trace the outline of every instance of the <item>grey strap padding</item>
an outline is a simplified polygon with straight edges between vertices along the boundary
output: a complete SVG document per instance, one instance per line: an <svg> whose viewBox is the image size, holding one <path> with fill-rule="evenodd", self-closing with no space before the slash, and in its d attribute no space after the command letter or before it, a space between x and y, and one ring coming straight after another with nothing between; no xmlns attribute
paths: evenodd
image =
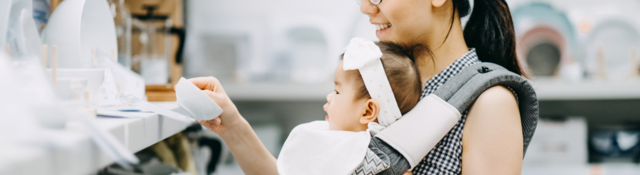
<svg viewBox="0 0 640 175"><path fill-rule="evenodd" d="M495 86L505 86L510 88L516 93L520 112L523 136L523 153L526 153L526 150L536 129L539 113L538 108L539 106L535 91L527 79L504 68L496 64L490 63L479 63L466 68L454 76L449 79L446 83L442 85L433 93L449 103L460 111L464 111L470 108L481 94L488 89Z"/></svg>
<svg viewBox="0 0 640 175"><path fill-rule="evenodd" d="M476 100L483 92L492 87L501 85L508 87L516 93L521 117L521 121L523 132L523 155L526 150L536 129L539 113L538 109L539 107L535 91L529 82L523 77L511 72L500 66L492 63L479 63L466 68L452 77L444 84L439 87L433 94L439 97L462 112L470 108ZM378 174L399 174L399 170L411 168L408 162L401 154L388 144L376 137L372 137L372 141L368 147L377 149L370 149L378 155L383 154L387 157L395 157L399 159L390 162L388 158L382 161L390 163L391 168ZM406 133L410 135L416 133Z"/></svg>

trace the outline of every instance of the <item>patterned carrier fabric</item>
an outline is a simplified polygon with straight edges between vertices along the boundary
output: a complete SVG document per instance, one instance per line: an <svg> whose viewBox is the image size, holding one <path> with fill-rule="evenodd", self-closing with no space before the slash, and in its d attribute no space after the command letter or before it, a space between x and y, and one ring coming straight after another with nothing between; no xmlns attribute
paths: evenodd
<svg viewBox="0 0 640 175"><path fill-rule="evenodd" d="M468 109L463 112L460 120L430 152L422 160L411 172L415 175L454 175L461 174L462 140L462 133L468 112ZM426 82L424 90L421 99L434 92L450 78L457 74L463 69L480 62L474 48L466 54L447 67L447 68Z"/></svg>
<svg viewBox="0 0 640 175"><path fill-rule="evenodd" d="M461 174L462 140L462 132L468 111L468 110L463 113L461 119L449 132L427 155L411 172L415 175L435 174L440 175ZM434 92L450 78L469 66L479 63L481 63L477 56L475 49L471 49L470 51L450 65L444 70L426 82L421 98L423 98ZM357 167L353 175L365 175L376 174L384 170L388 169L390 165L386 164L375 153L369 149L363 163Z"/></svg>
<svg viewBox="0 0 640 175"><path fill-rule="evenodd" d="M364 162L358 166L354 172L353 171L352 175L374 175L384 170L389 169L390 165L386 163L379 157L370 149L367 149L367 151Z"/></svg>

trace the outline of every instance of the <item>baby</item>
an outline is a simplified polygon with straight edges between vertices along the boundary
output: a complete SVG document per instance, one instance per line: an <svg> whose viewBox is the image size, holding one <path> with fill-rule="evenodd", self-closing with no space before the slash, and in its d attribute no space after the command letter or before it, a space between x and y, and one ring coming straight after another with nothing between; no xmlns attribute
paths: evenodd
<svg viewBox="0 0 640 175"><path fill-rule="evenodd" d="M412 60L411 51L394 43L380 42L376 43L358 38L354 38L348 45L336 70L334 79L335 90L327 96L327 104L323 105L327 115L324 121L317 121L300 125L293 129L282 148L277 164L279 173L283 175L294 174L353 174L363 160L368 151L368 145L372 136L400 118L404 114L410 111L418 103L422 89L418 71Z"/></svg>

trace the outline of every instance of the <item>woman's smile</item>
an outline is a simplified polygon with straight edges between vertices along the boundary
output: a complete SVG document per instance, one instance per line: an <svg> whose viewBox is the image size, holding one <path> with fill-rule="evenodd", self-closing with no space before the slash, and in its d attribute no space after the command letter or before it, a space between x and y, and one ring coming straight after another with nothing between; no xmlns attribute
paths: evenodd
<svg viewBox="0 0 640 175"><path fill-rule="evenodd" d="M384 35L392 26L390 23L379 24L371 23L375 26L376 30L376 35L380 40Z"/></svg>

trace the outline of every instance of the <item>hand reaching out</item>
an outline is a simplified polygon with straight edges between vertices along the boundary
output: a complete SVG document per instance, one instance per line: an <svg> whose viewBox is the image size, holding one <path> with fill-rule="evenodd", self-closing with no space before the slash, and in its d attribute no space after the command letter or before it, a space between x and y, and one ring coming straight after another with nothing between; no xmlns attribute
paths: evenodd
<svg viewBox="0 0 640 175"><path fill-rule="evenodd" d="M223 109L223 113L221 115L214 119L206 121L197 121L197 122L216 133L220 135L224 134L227 130L229 126L233 125L236 121L242 120L235 105L232 102L224 90L219 80L214 77L199 77L190 79L188 80L202 90L208 96L212 99Z"/></svg>

